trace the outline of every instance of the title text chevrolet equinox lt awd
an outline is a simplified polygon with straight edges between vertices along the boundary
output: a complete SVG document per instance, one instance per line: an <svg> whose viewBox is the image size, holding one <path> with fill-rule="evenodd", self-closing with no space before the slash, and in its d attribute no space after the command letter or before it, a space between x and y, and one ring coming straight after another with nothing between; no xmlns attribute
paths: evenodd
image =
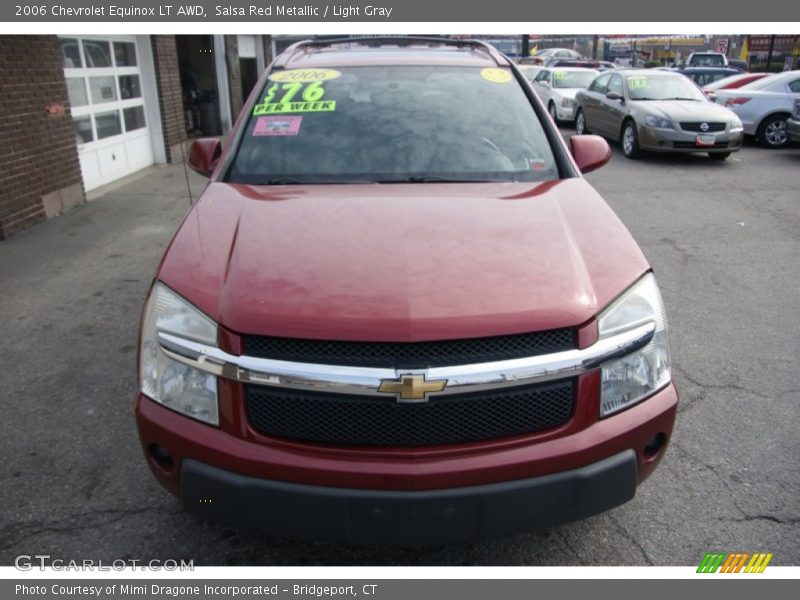
<svg viewBox="0 0 800 600"><path fill-rule="evenodd" d="M206 518L287 537L360 543L432 544L513 534L591 515L627 502L660 459L672 432L678 398L671 379L665 311L656 281L642 252L616 216L581 174L610 160L608 144L597 136L573 136L567 146L519 70L492 47L478 42L415 38L372 39L298 43L280 55L262 76L223 149L217 140L197 140L188 154L193 168L210 176L210 182L175 234L157 271L142 318L136 415L143 449L154 474L190 510Z"/></svg>

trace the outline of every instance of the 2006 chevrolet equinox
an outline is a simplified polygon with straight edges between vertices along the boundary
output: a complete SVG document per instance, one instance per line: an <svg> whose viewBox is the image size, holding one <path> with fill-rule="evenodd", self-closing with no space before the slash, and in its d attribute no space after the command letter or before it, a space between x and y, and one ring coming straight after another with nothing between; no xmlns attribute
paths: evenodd
<svg viewBox="0 0 800 600"><path fill-rule="evenodd" d="M175 235L159 266L142 318L136 415L143 450L156 477L192 511L204 517L281 536L362 543L430 544L507 535L593 515L628 501L660 460L671 434L678 400L671 378L665 310L650 266L627 230L581 174L610 160L608 144L596 136L573 136L567 146L521 73L493 47L474 41L414 38L372 38L296 43L275 60L257 84L224 148L213 139L195 141L188 156L191 166L211 179Z"/></svg>

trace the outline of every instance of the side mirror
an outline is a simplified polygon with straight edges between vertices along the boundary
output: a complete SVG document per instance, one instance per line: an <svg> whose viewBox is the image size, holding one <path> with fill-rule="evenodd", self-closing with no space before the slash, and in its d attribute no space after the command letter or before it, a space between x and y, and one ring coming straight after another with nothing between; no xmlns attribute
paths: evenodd
<svg viewBox="0 0 800 600"><path fill-rule="evenodd" d="M611 150L606 140L600 136L594 135L575 135L570 138L570 144L571 152L576 163L582 173L586 173L599 168L607 163L611 157Z"/></svg>
<svg viewBox="0 0 800 600"><path fill-rule="evenodd" d="M199 138L192 143L189 150L188 162L190 167L195 171L207 177L211 175L222 153L222 147L219 139L213 138Z"/></svg>
<svg viewBox="0 0 800 600"><path fill-rule="evenodd" d="M606 97L610 100L622 100L623 98L619 93L612 91L610 91L606 93Z"/></svg>

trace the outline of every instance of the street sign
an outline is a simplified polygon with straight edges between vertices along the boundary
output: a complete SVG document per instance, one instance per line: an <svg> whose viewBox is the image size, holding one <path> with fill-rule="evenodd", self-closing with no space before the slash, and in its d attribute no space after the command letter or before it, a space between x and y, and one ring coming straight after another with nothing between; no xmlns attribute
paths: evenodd
<svg viewBox="0 0 800 600"><path fill-rule="evenodd" d="M729 41L728 38L718 38L715 43L715 51L723 54L727 54Z"/></svg>

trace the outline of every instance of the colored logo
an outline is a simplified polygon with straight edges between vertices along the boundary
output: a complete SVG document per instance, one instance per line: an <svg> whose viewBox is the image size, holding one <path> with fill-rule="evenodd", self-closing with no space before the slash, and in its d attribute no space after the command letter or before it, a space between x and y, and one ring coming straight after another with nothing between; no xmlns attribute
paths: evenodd
<svg viewBox="0 0 800 600"><path fill-rule="evenodd" d="M706 553L703 559L697 569L696 573L737 573L741 572L746 573L763 573L773 556L773 553L731 553L727 554L723 553Z"/></svg>
<svg viewBox="0 0 800 600"><path fill-rule="evenodd" d="M427 394L431 392L441 392L447 384L447 380L436 380L426 381L425 375L403 375L398 378L393 380L389 379L383 379L377 391L380 393L389 393L396 394L398 402L428 402Z"/></svg>

